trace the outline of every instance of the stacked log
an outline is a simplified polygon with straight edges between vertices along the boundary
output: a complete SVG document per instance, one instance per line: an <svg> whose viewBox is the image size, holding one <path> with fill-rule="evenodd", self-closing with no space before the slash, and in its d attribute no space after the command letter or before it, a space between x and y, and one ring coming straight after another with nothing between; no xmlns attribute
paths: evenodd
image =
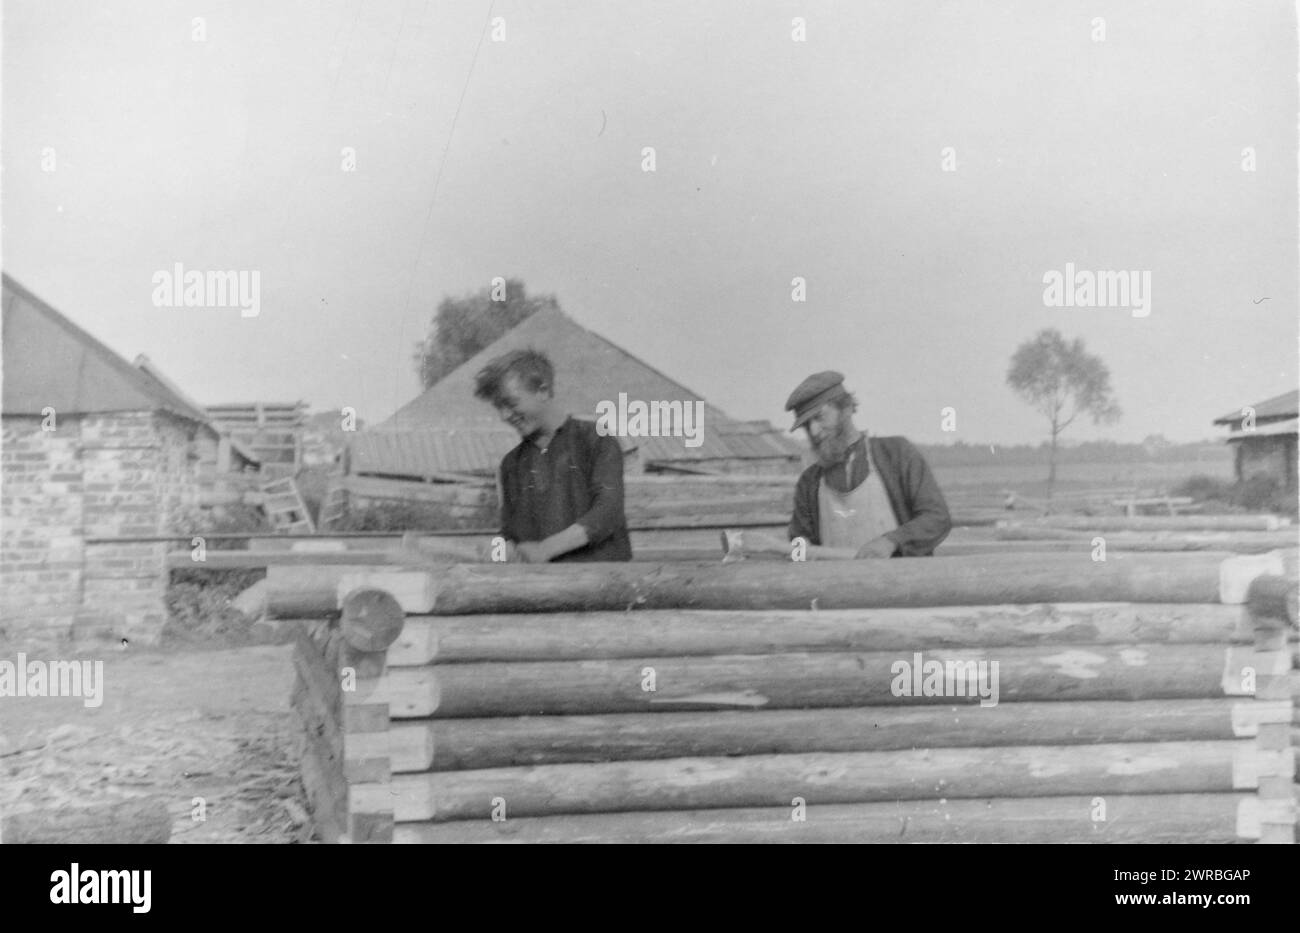
<svg viewBox="0 0 1300 933"><path fill-rule="evenodd" d="M88 807L53 809L36 809L0 815L0 844L80 845L165 844L170 840L172 820L164 799L158 796L129 798Z"/></svg>
<svg viewBox="0 0 1300 933"><path fill-rule="evenodd" d="M354 842L1294 841L1294 750L1289 746L1296 681L1287 640L1295 625L1295 564L1277 555L1191 554L1122 554L1101 562L1070 554L980 556L837 564L698 564L561 566L461 565L428 570L355 568L336 581L337 614L298 657L340 689L320 685L342 741L317 751L316 768L334 768L322 821ZM300 669L300 694L321 678ZM346 808L337 807L339 781L346 785Z"/></svg>
<svg viewBox="0 0 1300 933"><path fill-rule="evenodd" d="M1244 554L1257 554L1279 549L1293 549L1300 545L1300 528L1289 527L1288 520L1270 516L1139 517L1062 517L1032 522L1000 521L994 531L999 543L1010 544L1036 542L1046 546L1080 550L1094 547L1100 537L1108 550L1143 551L1227 551Z"/></svg>

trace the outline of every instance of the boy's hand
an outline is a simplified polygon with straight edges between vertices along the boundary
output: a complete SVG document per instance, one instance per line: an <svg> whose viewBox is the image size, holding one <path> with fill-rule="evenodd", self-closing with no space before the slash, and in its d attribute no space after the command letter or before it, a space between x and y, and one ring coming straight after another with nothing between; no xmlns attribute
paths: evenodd
<svg viewBox="0 0 1300 933"><path fill-rule="evenodd" d="M519 542L515 548L515 558L518 562L533 563L541 563L548 562L550 558L541 542Z"/></svg>
<svg viewBox="0 0 1300 933"><path fill-rule="evenodd" d="M881 536L866 543L858 551L856 557L860 559L882 559L891 557L895 552L897 545L887 537Z"/></svg>

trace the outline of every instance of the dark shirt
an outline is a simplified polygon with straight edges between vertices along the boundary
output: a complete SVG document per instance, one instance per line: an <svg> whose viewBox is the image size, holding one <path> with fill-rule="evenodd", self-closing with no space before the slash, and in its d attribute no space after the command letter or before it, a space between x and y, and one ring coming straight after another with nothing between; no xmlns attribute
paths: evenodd
<svg viewBox="0 0 1300 933"><path fill-rule="evenodd" d="M871 456L878 470L899 528L884 535L898 546L894 556L929 556L948 534L952 526L947 505L924 458L911 442L902 437L871 437ZM855 453L851 476L845 477L845 464L837 464L826 471L819 463L808 467L800 477L796 486L793 517L789 528L789 538L803 537L812 545L821 545L820 530L819 492L821 479L825 474L829 485L841 492L857 487L869 475L864 438L850 448Z"/></svg>
<svg viewBox="0 0 1300 933"><path fill-rule="evenodd" d="M545 453L529 440L522 441L503 458L500 471L501 497L501 536L514 543L540 541L576 523L583 526L589 538L587 545L556 557L554 561L628 561L633 556L623 506L623 455L615 437L599 435L594 423L569 417L558 429Z"/></svg>

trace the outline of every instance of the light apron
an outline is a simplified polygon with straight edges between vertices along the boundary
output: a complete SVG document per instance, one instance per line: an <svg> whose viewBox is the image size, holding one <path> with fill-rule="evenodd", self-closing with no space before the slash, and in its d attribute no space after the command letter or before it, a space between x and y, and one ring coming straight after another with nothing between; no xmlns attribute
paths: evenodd
<svg viewBox="0 0 1300 933"><path fill-rule="evenodd" d="M898 527L888 496L872 457L870 441L867 437L865 444L869 472L865 480L855 488L846 493L835 492L822 478L819 488L819 509L820 537L822 546L859 549L868 542Z"/></svg>

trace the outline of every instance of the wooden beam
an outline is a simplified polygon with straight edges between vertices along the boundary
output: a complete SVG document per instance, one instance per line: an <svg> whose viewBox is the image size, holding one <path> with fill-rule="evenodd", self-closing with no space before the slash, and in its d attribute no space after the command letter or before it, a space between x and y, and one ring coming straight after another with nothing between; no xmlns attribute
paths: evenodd
<svg viewBox="0 0 1300 933"><path fill-rule="evenodd" d="M1235 739L1255 736L1259 727L1255 713L1259 700L1186 700L1021 702L985 708L938 706L732 711L478 718L394 722L382 739L394 772L465 770L580 762L818 752L886 751L919 748L1054 745Z"/></svg>
<svg viewBox="0 0 1300 933"><path fill-rule="evenodd" d="M1282 621L1294 628L1297 623L1297 584L1295 580L1277 575L1264 575L1254 578L1249 587L1246 601L1248 610L1256 617Z"/></svg>
<svg viewBox="0 0 1300 933"><path fill-rule="evenodd" d="M999 525L996 531L998 541L1006 544L1030 542L1056 546L1066 545L1088 550L1094 537L1103 536L1108 550L1144 551L1193 551L1214 550L1226 552L1254 554L1300 545L1300 535L1290 531L1253 531L1237 532L1229 531L1143 532L1121 531L1090 532L1074 529L1029 526L1014 524Z"/></svg>
<svg viewBox="0 0 1300 933"><path fill-rule="evenodd" d="M333 717L333 722L337 727L341 711L341 689L337 668L332 664L329 650L322 652L305 633L299 633L295 639L292 657L295 671L312 697L312 705Z"/></svg>
<svg viewBox="0 0 1300 933"><path fill-rule="evenodd" d="M163 844L170 839L172 819L163 798L158 796L132 798L85 808L46 808L5 814L0 819L0 844L53 844L78 845Z"/></svg>
<svg viewBox="0 0 1300 933"><path fill-rule="evenodd" d="M341 766L343 759L344 746L338 711L329 709L317 691L312 689L298 675L291 701L291 710L297 718L298 730L306 740L315 742L324 762L333 762Z"/></svg>
<svg viewBox="0 0 1300 933"><path fill-rule="evenodd" d="M1269 575L1282 576L1288 572L1282 551L1273 551L1265 554L1249 555L1236 555L1223 561L1220 570L1219 600L1226 604L1241 604L1245 602L1252 582L1260 576Z"/></svg>
<svg viewBox="0 0 1300 933"><path fill-rule="evenodd" d="M341 773L336 773L321 761L317 747L312 743L306 743L300 763L302 781L306 794L315 832L320 842L328 844L337 843L345 833L346 819L346 784Z"/></svg>
<svg viewBox="0 0 1300 933"><path fill-rule="evenodd" d="M456 483L429 483L414 481L389 479L355 474L343 478L342 485L350 495L365 498L385 499L471 507L489 506L495 502L496 493L492 483L480 481L475 485Z"/></svg>
<svg viewBox="0 0 1300 933"><path fill-rule="evenodd" d="M324 551L289 550L207 550L203 561L194 561L189 551L168 554L167 560L169 569L203 569L216 570L253 569L274 567L373 566L405 566L428 567L439 557L448 561L465 559L475 551L450 548L435 556L432 550L413 551L390 548L381 550L362 551L358 550Z"/></svg>
<svg viewBox="0 0 1300 933"><path fill-rule="evenodd" d="M1289 520L1273 515L1200 515L1196 516L1139 516L1135 517L1119 516L1051 516L1045 523L1059 528L1077 529L1087 531L1189 531L1200 530L1275 531L1290 524Z"/></svg>
<svg viewBox="0 0 1300 933"><path fill-rule="evenodd" d="M1253 841L1248 813L1254 809L1253 797L1241 794L1108 794L1101 809L1094 796L931 800L856 804L808 804L797 821L797 809L787 803L772 807L591 814L447 822L399 824L394 832L394 843L648 843L752 844L757 843L1048 843L1232 843Z"/></svg>
<svg viewBox="0 0 1300 933"><path fill-rule="evenodd" d="M463 564L446 567L430 580L436 591L434 612L441 615L504 612L558 612L670 608L717 609L819 609L1053 602L1219 602L1219 566L1227 555L1215 553L1185 554L1116 554L1098 562L1083 554L1010 555L808 563L662 564L599 564L567 565Z"/></svg>
<svg viewBox="0 0 1300 933"><path fill-rule="evenodd" d="M344 639L359 652L378 652L386 649L400 636L405 620L405 614L397 599L385 590L365 587L354 589L341 599L341 631Z"/></svg>
<svg viewBox="0 0 1300 933"><path fill-rule="evenodd" d="M979 649L996 646L1106 643L1252 642L1254 634L1240 607L1210 604L1073 603L889 609L727 611L709 610L649 610L641 612L533 613L450 616L410 615L387 653L389 666L417 666L436 662L581 660L638 657L755 654L808 651L910 651L918 647Z"/></svg>
<svg viewBox="0 0 1300 933"><path fill-rule="evenodd" d="M411 569L400 569L395 565L363 565L350 563L342 564L299 566L269 566L267 572L267 617L273 619L296 618L318 618L336 615L340 610L340 587L344 596L353 588L365 586L389 590L403 605L404 611L427 611L426 603L433 597L424 593L434 576L424 570L429 564L411 565Z"/></svg>
<svg viewBox="0 0 1300 933"><path fill-rule="evenodd" d="M540 715L728 709L761 709L934 704L961 706L989 702L1180 698L1215 698L1245 693L1241 670L1252 665L1253 649L1210 645L1061 645L990 649L927 649L918 652L824 653L672 658L629 658L620 660L451 664L392 669L376 682L356 685L357 702L388 703L393 718ZM936 661L940 666L939 680L926 685L924 675ZM980 663L997 661L996 680L990 663L979 681Z"/></svg>
<svg viewBox="0 0 1300 933"><path fill-rule="evenodd" d="M1128 794L1221 793L1256 789L1255 754L1251 741L1209 741L983 748L954 748L880 752L758 755L735 758L689 758L395 775L390 785L354 785L348 790L351 811L390 805L395 823L460 820L490 820L494 797L504 801L506 818L557 814L749 807L790 807L797 796L810 807L828 804L914 800Z"/></svg>

